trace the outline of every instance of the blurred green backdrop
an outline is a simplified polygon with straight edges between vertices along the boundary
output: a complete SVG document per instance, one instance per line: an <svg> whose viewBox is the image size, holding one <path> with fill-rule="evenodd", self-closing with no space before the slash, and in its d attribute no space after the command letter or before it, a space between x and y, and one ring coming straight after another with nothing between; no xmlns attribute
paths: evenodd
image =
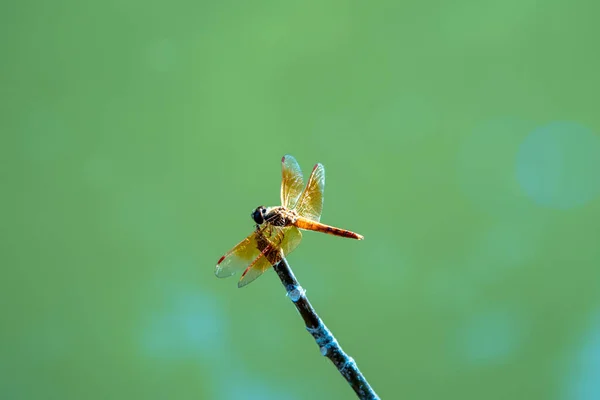
<svg viewBox="0 0 600 400"><path fill-rule="evenodd" d="M600 146L598 20L600 6L591 1L386 1L230 2L98 1L10 1L0 4L2 196L2 307L0 397L4 399L310 399L354 398L350 388L318 350L272 271L243 290L236 289L236 278L221 281L213 276L216 260L253 229L250 211L259 204L274 205L279 201L280 157L293 153L307 174L315 162L322 162L328 171L323 222L358 231L367 238L362 243L308 232L289 260L319 313L383 399L600 399Z"/></svg>

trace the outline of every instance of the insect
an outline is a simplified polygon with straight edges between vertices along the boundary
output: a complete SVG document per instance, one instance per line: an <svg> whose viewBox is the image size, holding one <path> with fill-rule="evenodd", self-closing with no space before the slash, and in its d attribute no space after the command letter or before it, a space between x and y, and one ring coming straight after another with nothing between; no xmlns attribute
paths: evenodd
<svg viewBox="0 0 600 400"><path fill-rule="evenodd" d="M281 206L271 207L259 206L250 214L256 225L256 230L220 258L216 266L215 273L217 277L222 278L231 276L238 272L243 271L237 287L242 287L252 282L265 272L270 267L275 265L292 252L300 243L302 236L300 229L316 231L338 236L362 240L363 236L353 232L320 223L324 196L325 173L323 165L319 163L315 165L305 187L301 170L295 158L289 155L285 155L282 160Z"/></svg>

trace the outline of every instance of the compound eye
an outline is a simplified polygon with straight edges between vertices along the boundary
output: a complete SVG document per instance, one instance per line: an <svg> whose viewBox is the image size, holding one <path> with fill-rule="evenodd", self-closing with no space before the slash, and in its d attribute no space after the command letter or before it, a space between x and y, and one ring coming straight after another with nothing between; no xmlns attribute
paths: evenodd
<svg viewBox="0 0 600 400"><path fill-rule="evenodd" d="M264 221L263 215L259 208L258 210L257 208L252 215L253 220L259 225L263 223Z"/></svg>

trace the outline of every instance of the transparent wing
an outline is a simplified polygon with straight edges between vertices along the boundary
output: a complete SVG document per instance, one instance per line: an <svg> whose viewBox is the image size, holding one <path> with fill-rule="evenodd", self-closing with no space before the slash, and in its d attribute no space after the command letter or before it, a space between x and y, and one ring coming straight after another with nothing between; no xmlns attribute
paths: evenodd
<svg viewBox="0 0 600 400"><path fill-rule="evenodd" d="M306 186L299 199L296 206L296 210L299 215L314 221L320 221L320 219L323 207L325 179L325 171L323 165L319 163L315 165Z"/></svg>
<svg viewBox="0 0 600 400"><path fill-rule="evenodd" d="M257 239L258 231L255 231L235 246L218 261L215 271L215 275L220 278L228 277L233 275L238 272L244 271L261 253L258 249Z"/></svg>
<svg viewBox="0 0 600 400"><path fill-rule="evenodd" d="M259 256L244 272L237 286L242 288L256 279L272 266L277 264L284 257L291 253L299 244L302 238L302 234L296 226L280 227L273 227L264 230L264 234L257 236L257 240L258 248L263 249Z"/></svg>
<svg viewBox="0 0 600 400"><path fill-rule="evenodd" d="M281 205L292 210L294 208L304 186L302 173L298 164L294 157L290 155L285 155L282 159L282 173L281 196Z"/></svg>
<svg viewBox="0 0 600 400"><path fill-rule="evenodd" d="M272 266L268 259L262 255L254 261L252 265L248 267L238 282L238 288L244 287L255 280L265 272L268 268Z"/></svg>

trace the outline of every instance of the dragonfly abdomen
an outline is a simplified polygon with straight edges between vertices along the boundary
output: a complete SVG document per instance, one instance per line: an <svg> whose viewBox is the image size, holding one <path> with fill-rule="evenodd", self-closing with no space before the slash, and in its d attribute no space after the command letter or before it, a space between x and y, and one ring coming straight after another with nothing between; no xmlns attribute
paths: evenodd
<svg viewBox="0 0 600 400"><path fill-rule="evenodd" d="M326 225L319 222L310 220L306 218L300 217L294 222L295 226L301 229L310 230L338 236L360 240L365 238L361 235L351 231Z"/></svg>

